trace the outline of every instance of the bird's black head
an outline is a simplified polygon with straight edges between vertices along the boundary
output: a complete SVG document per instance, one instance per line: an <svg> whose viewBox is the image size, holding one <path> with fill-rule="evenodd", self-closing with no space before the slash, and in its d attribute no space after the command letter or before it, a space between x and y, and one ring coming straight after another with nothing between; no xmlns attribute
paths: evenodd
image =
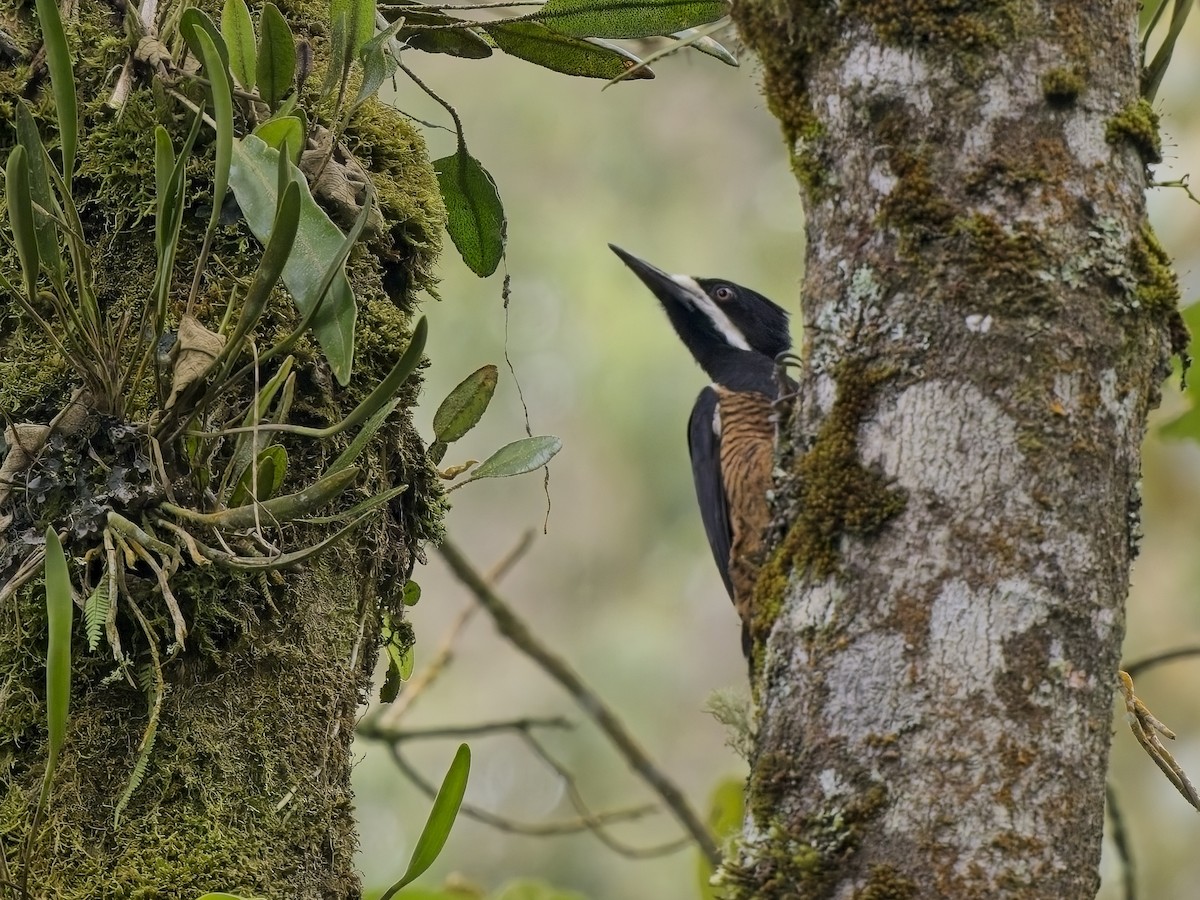
<svg viewBox="0 0 1200 900"><path fill-rule="evenodd" d="M659 299L679 336L706 372L717 379L731 353L752 352L772 359L791 348L787 312L761 294L725 280L669 274L610 243L610 247Z"/></svg>

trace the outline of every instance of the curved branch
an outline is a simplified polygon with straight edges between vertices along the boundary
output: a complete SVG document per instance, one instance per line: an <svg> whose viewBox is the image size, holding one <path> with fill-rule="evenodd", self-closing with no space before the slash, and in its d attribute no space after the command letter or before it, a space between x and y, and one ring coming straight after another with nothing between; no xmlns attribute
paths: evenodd
<svg viewBox="0 0 1200 900"><path fill-rule="evenodd" d="M720 865L721 855L714 837L691 807L677 786L656 766L615 713L582 679L568 664L537 639L529 628L495 592L449 539L439 547L439 552L454 574L471 592L480 604L492 617L500 633L566 690L609 739L627 763L659 796L714 866Z"/></svg>

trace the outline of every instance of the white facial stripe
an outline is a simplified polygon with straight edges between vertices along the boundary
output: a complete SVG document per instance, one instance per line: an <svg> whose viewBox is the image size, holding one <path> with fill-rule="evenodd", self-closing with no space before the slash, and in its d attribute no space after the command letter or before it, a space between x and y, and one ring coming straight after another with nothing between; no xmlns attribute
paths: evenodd
<svg viewBox="0 0 1200 900"><path fill-rule="evenodd" d="M713 324L732 346L747 351L751 349L743 334L732 322L726 314L704 291L694 278L684 275L671 275L672 280L685 289L693 303L711 320Z"/></svg>

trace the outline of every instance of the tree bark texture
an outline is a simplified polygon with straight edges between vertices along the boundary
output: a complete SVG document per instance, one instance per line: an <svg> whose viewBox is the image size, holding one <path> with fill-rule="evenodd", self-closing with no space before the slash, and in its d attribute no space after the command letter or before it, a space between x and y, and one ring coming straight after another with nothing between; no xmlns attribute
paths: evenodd
<svg viewBox="0 0 1200 900"><path fill-rule="evenodd" d="M71 714L46 818L26 858L23 848L46 762L45 664L46 622L40 582L33 583L0 611L0 843L14 878L27 877L31 896L62 898L194 898L206 890L279 898L350 898L360 896L350 781L353 718L370 684L382 606L403 617L399 594L421 542L439 533L441 502L419 438L403 408L360 458L360 482L339 499L343 509L397 483L410 486L378 516L318 558L283 573L238 574L185 559L170 581L189 628L185 648L172 660L170 620L150 570L133 565L123 575L149 629L157 635L166 683L155 733L146 730L155 697L119 677L108 645L89 653L79 617L75 631ZM178 149L192 121L186 107L170 97L149 66L136 65L132 90L119 113L107 105L117 76L137 42L125 32L125 3L63 3L83 122L75 194L92 248L99 297L112 317L147 302L154 276L154 126L165 125ZM294 351L298 376L290 421L321 426L337 421L367 395L404 349L417 291L431 284L444 212L422 139L396 112L370 102L352 119L342 143L372 176L384 224L370 227L347 270L359 304L355 372L349 388L338 388L314 342L302 341ZM10 297L0 296L0 413L6 422L47 423L65 403L78 380ZM52 152L56 152L53 102L33 4L0 2L0 25L6 37L0 70L0 154L14 145L14 98L25 97ZM262 250L241 220L219 229L196 311L202 323L215 330L231 293L242 296ZM211 201L212 131L204 128L193 160L174 299L185 299ZM316 66L301 104L312 103L327 60L328 2L276 1L295 33L312 47ZM349 436L325 443L286 436L288 492L305 487L345 447ZM0 584L22 560L27 534L41 534L48 522L23 520L30 505L23 499L0 510L16 518L0 539ZM153 656L132 604L121 602L114 622L135 676L150 671ZM258 332L260 350L296 326L291 300L276 290ZM296 550L328 535L336 524L270 531L289 549ZM131 400L131 420L145 421L153 382ZM98 568L78 565L90 544L67 540L74 576ZM121 423L92 417L96 448ZM159 1L157 23L176 22L182 3ZM228 398L228 410L244 410L255 387L242 379L242 395ZM175 87L202 103L205 91L184 77ZM187 494L183 477L179 503L202 505L205 498ZM195 3L219 22L220 2ZM148 739L153 744L142 773L134 769ZM5 251L4 271L16 283L15 259ZM179 33L163 39L181 57ZM278 358L259 375L263 383L275 373ZM404 406L415 402L416 386L409 382Z"/></svg>
<svg viewBox="0 0 1200 900"><path fill-rule="evenodd" d="M734 19L765 67L765 92L788 143L807 214L807 265L802 298L804 344L799 395L784 427L775 534L755 598L756 638L767 650L756 684L759 717L744 832L720 877L737 898L1091 898L1098 888L1106 766L1130 564L1137 551L1139 448L1180 331L1175 277L1145 218L1146 163L1158 160L1157 119L1140 94L1135 2L1060 0L1042 3L935 0L737 0Z"/></svg>

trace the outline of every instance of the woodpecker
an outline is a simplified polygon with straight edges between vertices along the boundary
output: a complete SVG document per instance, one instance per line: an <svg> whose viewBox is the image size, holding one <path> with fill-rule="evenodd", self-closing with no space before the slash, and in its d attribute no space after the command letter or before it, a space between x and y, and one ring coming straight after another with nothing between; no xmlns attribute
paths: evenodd
<svg viewBox="0 0 1200 900"><path fill-rule="evenodd" d="M725 280L672 275L610 243L610 248L658 298L678 336L713 382L699 393L688 423L688 444L701 518L721 577L742 621L742 647L747 659L751 655L750 602L763 550L763 537L769 523L768 495L773 467L775 432L772 406L780 391L776 358L791 350L787 312L761 294Z"/></svg>

